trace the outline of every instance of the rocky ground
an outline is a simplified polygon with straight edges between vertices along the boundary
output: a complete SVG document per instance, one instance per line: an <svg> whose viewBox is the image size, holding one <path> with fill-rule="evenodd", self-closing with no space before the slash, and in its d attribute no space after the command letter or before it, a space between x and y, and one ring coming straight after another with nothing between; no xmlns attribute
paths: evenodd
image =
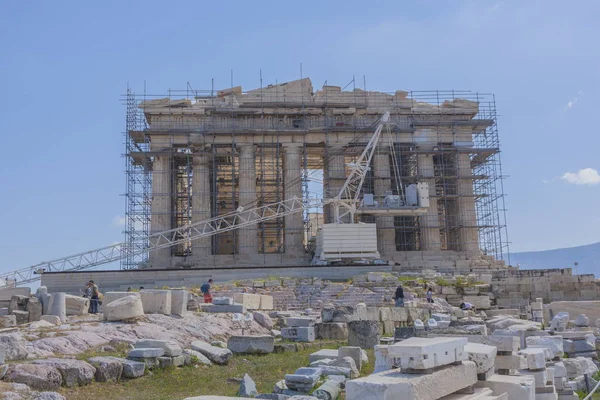
<svg viewBox="0 0 600 400"><path fill-rule="evenodd" d="M26 329L11 328L2 330L0 338L0 342L8 343L6 357L7 361L41 358L56 356L75 356L91 349L117 342L133 343L142 338L151 338L165 340L175 340L185 346L196 340L225 340L232 335L239 334L242 330L235 328L230 315L199 314L189 313L184 317L170 316L155 314L146 315L142 320L135 323L107 322L101 321L101 315L70 316L68 323L57 327L47 323L33 323ZM269 330L260 326L257 322L253 322L249 330L244 330L248 334L269 334Z"/></svg>

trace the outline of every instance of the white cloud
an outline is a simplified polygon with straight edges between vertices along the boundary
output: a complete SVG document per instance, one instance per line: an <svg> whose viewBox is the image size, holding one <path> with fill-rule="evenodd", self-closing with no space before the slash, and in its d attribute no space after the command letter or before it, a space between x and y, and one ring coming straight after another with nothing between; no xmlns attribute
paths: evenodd
<svg viewBox="0 0 600 400"><path fill-rule="evenodd" d="M126 221L125 217L118 215L114 217L112 221L113 226L124 226Z"/></svg>
<svg viewBox="0 0 600 400"><path fill-rule="evenodd" d="M593 185L600 184L600 175L596 169L590 168L585 168L574 173L568 172L562 175L561 179L565 180L567 183L579 185Z"/></svg>
<svg viewBox="0 0 600 400"><path fill-rule="evenodd" d="M576 96L570 101L567 103L564 109L565 111L571 109L578 101L579 97L583 92L581 89Z"/></svg>

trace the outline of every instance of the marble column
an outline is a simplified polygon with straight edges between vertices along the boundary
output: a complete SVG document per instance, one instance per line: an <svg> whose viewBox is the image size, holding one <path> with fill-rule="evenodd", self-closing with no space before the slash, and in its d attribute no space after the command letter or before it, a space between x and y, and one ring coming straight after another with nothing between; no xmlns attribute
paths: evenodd
<svg viewBox="0 0 600 400"><path fill-rule="evenodd" d="M253 144L248 145L247 144L239 146L239 206L243 207L247 210L256 207L256 178L255 155L255 149ZM258 254L258 240L257 236L256 225L251 225L246 227L238 229L238 254L245 256L252 256Z"/></svg>
<svg viewBox="0 0 600 400"><path fill-rule="evenodd" d="M209 162L211 157L207 154L194 154L193 159L192 196L192 223L203 221L211 218L211 202L210 173ZM201 262L212 254L212 250L211 246L212 240L210 235L199 239L192 242L192 256L196 261Z"/></svg>
<svg viewBox="0 0 600 400"><path fill-rule="evenodd" d="M298 144L288 144L284 146L284 194L286 201L294 197L302 199L302 188L301 175L302 171L301 158L302 145ZM304 236L303 212L298 212L285 217L285 253L292 255L299 256L304 253L304 246L303 242Z"/></svg>
<svg viewBox="0 0 600 400"><path fill-rule="evenodd" d="M429 194L429 200L430 204L426 214L419 217L420 225L421 229L420 232L421 250L426 251L437 251L441 249L440 229L439 220L435 183L434 165L432 153L417 153L417 162L418 174L420 177L419 181L423 182L428 184ZM427 178L432 177L432 179Z"/></svg>
<svg viewBox="0 0 600 400"><path fill-rule="evenodd" d="M327 186L325 189L325 198L333 198L338 195L346 180L346 175L344 151L343 147L331 147L328 152L328 157L326 161L327 182ZM334 206L326 207L325 223L332 223L336 222L334 219Z"/></svg>
<svg viewBox="0 0 600 400"><path fill-rule="evenodd" d="M155 156L152 165L152 191L151 214L151 223L150 230L152 234L172 229L172 182L171 159L169 155L163 155L159 156ZM171 248L165 248L157 250L150 251L149 263L152 269L164 269L170 267ZM155 244L157 240L151 240L151 244Z"/></svg>
<svg viewBox="0 0 600 400"><path fill-rule="evenodd" d="M461 251L475 252L479 250L477 222L473 184L473 180L468 178L472 175L470 156L468 153L457 153L457 176L458 174L457 186L458 200L457 198L458 223L460 227L459 232L459 245Z"/></svg>
<svg viewBox="0 0 600 400"><path fill-rule="evenodd" d="M376 153L373 157L373 167L374 189L375 200L379 202L380 206L383 204L386 192L391 191L391 180L390 157L388 153ZM387 256L391 255L396 251L394 219L394 215L385 215L375 217L377 229L377 234L378 248L382 256Z"/></svg>

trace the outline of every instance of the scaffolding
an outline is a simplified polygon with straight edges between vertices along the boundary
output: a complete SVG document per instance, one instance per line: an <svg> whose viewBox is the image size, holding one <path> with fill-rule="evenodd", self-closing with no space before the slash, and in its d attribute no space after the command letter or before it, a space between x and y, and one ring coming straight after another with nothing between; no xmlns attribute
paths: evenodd
<svg viewBox="0 0 600 400"><path fill-rule="evenodd" d="M371 110L390 110L393 126L376 151L379 173L369 171L362 193L371 193L381 202L385 195L400 196L407 185L427 180L436 211L429 216L386 216L360 215L361 222L377 222L379 246L387 248L386 254L435 250L461 253L477 248L487 257L502 261L509 253L495 99L493 95L467 91L372 92L354 88L350 91L340 91L325 83L323 90L313 93L305 88L307 80L301 79L302 88L295 91L284 84L277 84L246 92L235 86L224 91L204 90L170 90L164 95L135 94L128 88L126 97L127 115L125 138L126 150L126 195L125 255L121 269L144 268L149 262L149 254L137 255L136 249L147 248L149 233L185 226L193 221L193 196L200 191L194 188L194 156L199 150L207 155L210 187L210 218L245 207L259 206L284 200L288 189L299 185L300 197L306 201L315 194L309 192L309 184L322 180L323 190L316 194L323 198L334 197L347 175L345 164L352 161L364 147L380 115ZM332 222L326 206L323 218L311 216L316 210L304 210L300 226L285 218L264 222L252 229L254 237L248 238L248 231L233 230L212 236L207 257L244 255L246 247L256 248L265 265L283 260L295 233L302 238L302 253L307 252L316 221ZM178 257L180 266L195 266L193 242L187 241L168 251L168 257ZM291 142L300 147L299 172L290 174L294 179L286 178L286 146ZM158 200L164 196L170 208L160 226L152 226ZM252 164L242 159L247 137L252 137ZM153 175L168 174L161 182L166 192L153 187ZM169 159L167 171L157 170L157 156ZM309 254L295 254L299 265L310 259ZM243 177L254 173L254 183Z"/></svg>

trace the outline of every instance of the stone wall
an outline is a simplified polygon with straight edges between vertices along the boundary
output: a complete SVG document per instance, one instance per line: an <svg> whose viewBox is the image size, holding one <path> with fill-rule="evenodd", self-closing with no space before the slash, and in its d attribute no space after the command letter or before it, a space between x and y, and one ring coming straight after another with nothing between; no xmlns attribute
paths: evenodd
<svg viewBox="0 0 600 400"><path fill-rule="evenodd" d="M346 281L359 274L366 274L375 268L381 272L391 272L393 267L383 266L358 266L322 267L316 266L312 267L258 268L238 268L232 266L215 269L182 269L160 270L132 270L98 271L66 272L46 273L42 275L42 285L47 287L49 292L63 292L71 294L79 294L85 287L85 283L91 279L97 284L102 292L113 291L123 291L130 287L137 289L141 287L148 288L200 286L210 278L214 279L216 283L230 282L242 280L262 280L270 276L283 276L295 278L308 278L319 277L323 279L338 281Z"/></svg>
<svg viewBox="0 0 600 400"><path fill-rule="evenodd" d="M593 274L579 275L573 275L571 267L563 269L523 270L510 270L493 272L492 291L496 305L506 308L516 308L527 305L537 298L542 298L545 304L555 301L575 301L596 300L600 299L600 284Z"/></svg>

